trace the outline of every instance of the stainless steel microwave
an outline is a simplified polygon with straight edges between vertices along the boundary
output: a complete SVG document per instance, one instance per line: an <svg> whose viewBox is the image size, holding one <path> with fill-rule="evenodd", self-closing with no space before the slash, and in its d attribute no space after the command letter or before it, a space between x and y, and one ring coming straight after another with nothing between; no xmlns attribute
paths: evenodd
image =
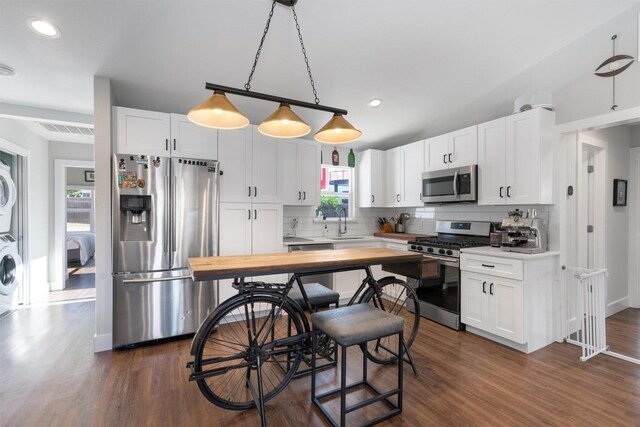
<svg viewBox="0 0 640 427"><path fill-rule="evenodd" d="M456 168L452 168L438 171L426 172L422 173L422 201L425 203L444 203L467 202L477 202L477 165L472 165Z"/></svg>

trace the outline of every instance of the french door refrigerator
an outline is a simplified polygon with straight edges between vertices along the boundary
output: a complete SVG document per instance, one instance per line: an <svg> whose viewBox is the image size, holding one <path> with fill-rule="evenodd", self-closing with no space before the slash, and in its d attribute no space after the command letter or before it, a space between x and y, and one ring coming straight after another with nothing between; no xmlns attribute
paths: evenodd
<svg viewBox="0 0 640 427"><path fill-rule="evenodd" d="M143 155L115 154L113 160L113 210L112 214L113 236L113 347L117 348L147 341L193 333L210 312L217 306L217 294L214 282L193 282L187 264L188 257L218 256L219 174L218 161L212 160L160 157Z"/></svg>

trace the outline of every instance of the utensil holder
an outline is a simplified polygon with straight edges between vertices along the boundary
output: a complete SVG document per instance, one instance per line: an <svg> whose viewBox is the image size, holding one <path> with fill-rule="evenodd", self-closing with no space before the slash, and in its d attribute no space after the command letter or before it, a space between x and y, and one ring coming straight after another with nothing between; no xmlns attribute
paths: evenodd
<svg viewBox="0 0 640 427"><path fill-rule="evenodd" d="M395 224L395 232L398 233L404 233L405 231L405 229L404 224Z"/></svg>

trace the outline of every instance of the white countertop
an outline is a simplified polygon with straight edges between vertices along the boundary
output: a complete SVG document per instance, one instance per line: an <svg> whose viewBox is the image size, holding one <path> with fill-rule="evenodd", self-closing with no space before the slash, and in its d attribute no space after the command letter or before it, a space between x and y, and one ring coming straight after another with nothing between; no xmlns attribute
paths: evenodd
<svg viewBox="0 0 640 427"><path fill-rule="evenodd" d="M534 259L557 256L561 253L557 251L550 251L533 254L528 254L504 251L500 248L487 246L485 247L464 248L460 251L463 253L498 257L523 260Z"/></svg>

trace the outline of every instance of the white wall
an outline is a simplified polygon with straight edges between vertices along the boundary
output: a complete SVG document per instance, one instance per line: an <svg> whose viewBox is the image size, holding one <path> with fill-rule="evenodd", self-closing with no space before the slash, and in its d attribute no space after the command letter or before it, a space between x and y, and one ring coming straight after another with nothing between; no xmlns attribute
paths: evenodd
<svg viewBox="0 0 640 427"><path fill-rule="evenodd" d="M636 147L640 147L640 124L631 127L631 138L630 145L632 148Z"/></svg>
<svg viewBox="0 0 640 427"><path fill-rule="evenodd" d="M111 128L111 111L115 101L109 78L94 76L94 143L96 179L95 183L96 235L96 252L94 257L96 266L96 330L94 338L94 351L110 350L112 346L112 277L111 228Z"/></svg>
<svg viewBox="0 0 640 427"><path fill-rule="evenodd" d="M608 280L607 310L610 315L629 306L628 295L629 284L628 267L628 241L629 207L613 206L613 179L620 179L629 180L630 173L629 168L631 129L627 126L620 126L611 128L581 133L579 137L579 142L600 146L606 150L606 195L604 196L606 229L605 234L606 265L597 267L606 267L609 273ZM630 187L638 184L630 183Z"/></svg>
<svg viewBox="0 0 640 427"><path fill-rule="evenodd" d="M91 168L87 168L67 167L66 179L67 185L70 186L92 187L94 186L94 182L89 182L85 181L85 171L94 170ZM93 155L90 159L93 160Z"/></svg>
<svg viewBox="0 0 640 427"><path fill-rule="evenodd" d="M29 150L28 177L28 192L27 196L28 210L28 244L29 272L31 296L31 302L35 303L47 301L49 288L48 268L49 260L49 233L48 227L49 221L48 217L49 213L49 167L48 156L49 146L46 140L28 129L15 120L0 118L0 138Z"/></svg>

